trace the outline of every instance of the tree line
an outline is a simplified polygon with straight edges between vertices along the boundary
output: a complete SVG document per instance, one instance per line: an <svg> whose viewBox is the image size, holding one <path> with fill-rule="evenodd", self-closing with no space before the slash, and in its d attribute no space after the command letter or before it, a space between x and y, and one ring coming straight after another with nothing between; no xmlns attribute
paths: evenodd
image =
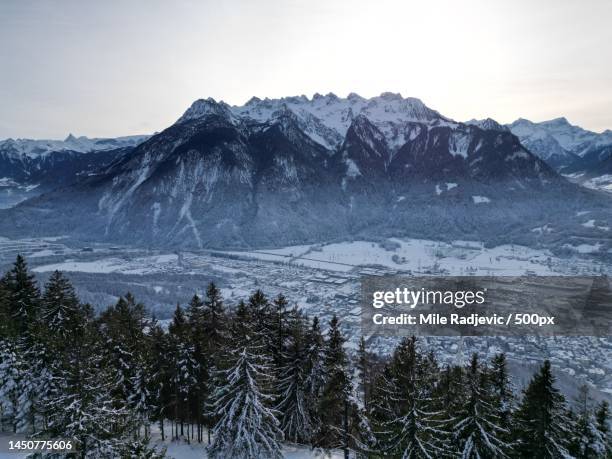
<svg viewBox="0 0 612 459"><path fill-rule="evenodd" d="M209 458L281 458L283 443L301 444L325 451L335 449L344 450L345 457L382 458L610 458L609 407L605 401L595 405L585 385L571 407L557 388L549 360L545 362L520 394L513 386L504 353L484 362L474 353L468 365L443 365L413 337L403 339L388 357L369 353L363 337L354 353L347 351L345 335L336 316L327 324L306 316L280 295L272 300L259 290L233 307L225 306L219 289L211 282L202 298L196 294L185 308L178 304L167 327L148 315L144 306L128 293L97 316L89 305L80 302L70 281L60 272L53 273L41 291L21 255L0 281L0 427L5 431L28 434L34 438L71 438L78 444L77 458L163 458L166 452L150 444L152 426L156 425L162 438L205 444Z"/></svg>

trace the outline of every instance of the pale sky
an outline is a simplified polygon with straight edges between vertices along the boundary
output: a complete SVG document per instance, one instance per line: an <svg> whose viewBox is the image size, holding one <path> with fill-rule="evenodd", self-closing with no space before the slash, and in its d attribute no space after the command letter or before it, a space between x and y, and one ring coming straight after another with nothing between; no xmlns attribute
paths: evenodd
<svg viewBox="0 0 612 459"><path fill-rule="evenodd" d="M54 1L2 0L0 4L0 137L63 138L70 132L76 135L109 136L150 133L168 127L196 98L209 97L240 105L252 96L269 97L332 92L342 97L353 91L367 98L387 90L422 99L425 104L456 120L490 117L505 123L520 117L538 121L564 116L571 122L596 131L612 128L612 1L608 0L366 0L333 0L113 1Z"/></svg>

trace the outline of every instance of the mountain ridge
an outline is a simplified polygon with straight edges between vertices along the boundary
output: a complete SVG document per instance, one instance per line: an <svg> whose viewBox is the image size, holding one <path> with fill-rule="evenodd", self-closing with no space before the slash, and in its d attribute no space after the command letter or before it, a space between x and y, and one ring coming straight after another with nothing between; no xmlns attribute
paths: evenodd
<svg viewBox="0 0 612 459"><path fill-rule="evenodd" d="M196 100L174 124L148 139L94 175L71 185L25 202L3 214L2 234L67 233L83 238L149 245L190 247L194 248L275 246L363 237L400 236L446 238L474 238L490 242L510 239L528 244L557 244L566 237L570 227L580 235L593 232L574 221L575 214L587 204L607 219L600 195L573 186L522 145L518 138L507 130L484 129L475 125L457 122L425 106L420 100L389 93L367 100L355 94L343 99L331 94L311 98L253 99L240 108L210 99ZM559 232L540 236L530 230L548 224ZM563 195L565 209L558 211L551 205Z"/></svg>

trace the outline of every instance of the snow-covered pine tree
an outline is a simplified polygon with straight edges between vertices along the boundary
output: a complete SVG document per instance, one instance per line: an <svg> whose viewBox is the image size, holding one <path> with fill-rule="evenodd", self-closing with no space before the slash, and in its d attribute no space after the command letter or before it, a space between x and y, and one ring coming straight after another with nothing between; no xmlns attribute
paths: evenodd
<svg viewBox="0 0 612 459"><path fill-rule="evenodd" d="M514 409L514 391L508 371L506 358L504 353L498 353L491 360L491 365L488 371L488 379L490 386L492 398L491 402L499 419L499 426L508 433L499 435L501 439L508 443L510 442L511 416Z"/></svg>
<svg viewBox="0 0 612 459"><path fill-rule="evenodd" d="M202 442L203 411L205 403L209 396L209 377L212 371L212 357L208 351L208 345L211 335L208 329L205 313L204 303L196 293L192 298L187 308L187 314L191 344L193 347L193 358L197 365L197 370L195 376L195 383L193 386L193 393L189 396L191 404L190 410L194 413L197 426L197 441ZM217 290L211 282L208 291L213 290L213 296Z"/></svg>
<svg viewBox="0 0 612 459"><path fill-rule="evenodd" d="M319 417L318 412L318 403L325 381L324 356L325 341L322 334L318 317L314 316L312 324L306 336L305 363L305 392L308 399L308 405L311 419L314 424L318 424Z"/></svg>
<svg viewBox="0 0 612 459"><path fill-rule="evenodd" d="M261 290L257 290L249 297L248 304L248 310L254 325L252 332L258 334L261 342L264 346L264 351L266 355L272 359L273 365L277 340L276 325L276 315L269 300ZM274 371L274 364L271 370Z"/></svg>
<svg viewBox="0 0 612 459"><path fill-rule="evenodd" d="M447 453L446 444L448 433L441 428L445 423L442 410L436 410L436 401L433 395L434 388L432 379L426 370L430 363L418 352L416 339L412 337L403 339L395 350L390 364L381 382L385 385L381 388L385 409L381 410L378 416L379 430L379 447L384 454L408 459L441 457Z"/></svg>
<svg viewBox="0 0 612 459"><path fill-rule="evenodd" d="M605 399L598 404L595 413L596 425L597 429L601 432L606 446L606 458L612 458L612 440L610 437L610 429L609 425L610 419L610 409L609 404Z"/></svg>
<svg viewBox="0 0 612 459"><path fill-rule="evenodd" d="M456 414L453 421L453 438L458 447L462 459L499 458L508 457L507 452L509 445L502 439L507 430L500 426L501 421L493 401L493 397L486 370L482 368L477 356L474 352L466 372L466 385L464 389L466 396L466 403Z"/></svg>
<svg viewBox="0 0 612 459"><path fill-rule="evenodd" d="M365 340L363 336L361 336L359 342L357 362L357 368L360 392L360 397L364 409L367 412L369 404L369 398L371 390L371 378L370 357L367 352Z"/></svg>
<svg viewBox="0 0 612 459"><path fill-rule="evenodd" d="M53 368L52 361L57 357L43 344L38 340L33 343L21 346L23 358L20 362L20 370L19 399L17 417L17 429L21 432L34 434L44 426L46 413L45 399L51 387L52 373Z"/></svg>
<svg viewBox="0 0 612 459"><path fill-rule="evenodd" d="M172 361L170 382L172 387L174 415L174 419L177 424L175 426L174 439L184 435L184 424L188 419L190 415L189 410L190 395L194 394L197 383L197 375L200 370L198 364L194 358L194 348L190 338L190 333L189 326L183 309L177 304L172 322L169 327L169 341Z"/></svg>
<svg viewBox="0 0 612 459"><path fill-rule="evenodd" d="M80 317L80 305L74 289L72 285L66 277L59 271L54 271L45 286L45 289L41 301L41 308L40 321L44 323L44 327L48 339L52 340L65 342L69 332L74 326L74 321Z"/></svg>
<svg viewBox="0 0 612 459"><path fill-rule="evenodd" d="M252 331L258 331L262 333L269 330L272 320L271 321L272 310L268 299L262 291L258 289L249 297L248 304L249 312L252 318L256 321L257 325L256 330Z"/></svg>
<svg viewBox="0 0 612 459"><path fill-rule="evenodd" d="M10 423L13 431L28 432L35 428L37 389L41 388L37 375L40 370L32 366L40 362L34 359L40 349L38 345L37 330L38 307L40 300L40 294L33 275L29 271L24 258L19 254L12 268L0 279L0 307L4 321L0 326L3 351L7 352L0 357L0 417L2 421ZM45 373L40 371L41 376Z"/></svg>
<svg viewBox="0 0 612 459"><path fill-rule="evenodd" d="M463 389L465 386L465 378L464 369L460 366L447 364L439 374L439 380L435 391L438 402L437 407L446 413L445 417L450 421L454 415L466 402L466 398Z"/></svg>
<svg viewBox="0 0 612 459"><path fill-rule="evenodd" d="M283 365L283 361L285 349L285 342L288 332L290 317L296 311L289 311L287 307L288 306L288 302L284 295L280 294L273 300L273 305L274 309L273 314L273 319L271 325L275 338L272 344L272 355L276 373L276 378L280 377L279 373Z"/></svg>
<svg viewBox="0 0 612 459"><path fill-rule="evenodd" d="M206 293L206 297L203 306L203 321L205 328L205 333L207 338L206 347L207 351L214 360L220 358L219 353L227 338L227 319L220 290L219 290L215 284L211 282L207 288Z"/></svg>
<svg viewBox="0 0 612 459"><path fill-rule="evenodd" d="M574 426L574 433L571 440L569 448L570 453L577 459L605 458L607 448L606 439L602 432L597 428L597 422L593 410L593 401L590 396L587 384L580 386L578 395L576 399L577 417Z"/></svg>
<svg viewBox="0 0 612 459"><path fill-rule="evenodd" d="M20 349L13 340L5 339L0 341L0 431L3 426L7 426L14 432L18 432L18 421L20 389L21 376L20 372L22 356L20 354Z"/></svg>
<svg viewBox="0 0 612 459"><path fill-rule="evenodd" d="M150 382L153 370L149 367L143 356L138 356L135 369L130 383L131 391L128 395L127 402L127 406L130 410L135 420L136 437L139 438L141 428L144 428L144 439L150 438L150 417L155 408L154 404L155 402L154 397L150 390Z"/></svg>
<svg viewBox="0 0 612 459"><path fill-rule="evenodd" d="M171 363L169 359L170 352L170 348L168 336L157 322L153 321L150 325L150 344L148 357L150 366L153 370L149 380L149 393L153 396L152 409L152 415L159 423L161 438L165 441L166 435L164 421L170 413L172 397L171 376L172 378Z"/></svg>
<svg viewBox="0 0 612 459"><path fill-rule="evenodd" d="M258 459L263 458L276 459L282 457L280 441L283 437L275 411L269 407L275 397L265 391L269 384L269 376L271 369L271 363L257 334L251 331L248 323L242 323L244 334L240 346L234 353L229 368L223 371L223 377L219 379L227 383L218 388L214 395L213 412L219 420L214 427L213 441L208 450L211 459Z"/></svg>
<svg viewBox="0 0 612 459"><path fill-rule="evenodd" d="M523 394L523 398L514 416L513 424L514 456L518 458L541 459L549 459L561 457L570 457L567 447L571 436L571 423L568 416L564 397L554 385L555 379L552 373L550 361L546 360L538 372L532 379Z"/></svg>
<svg viewBox="0 0 612 459"><path fill-rule="evenodd" d="M309 400L306 390L306 372L305 363L306 359L305 332L304 317L295 309L286 331L287 346L283 354L283 364L280 368L279 375L279 400L277 409L280 414L280 426L286 440L297 443L309 443L312 431L312 422L308 405Z"/></svg>
<svg viewBox="0 0 612 459"><path fill-rule="evenodd" d="M197 326L198 335L194 337L194 345L197 356L196 360L200 368L198 382L197 394L195 398L195 403L197 411L199 441L202 441L203 430L200 426L204 423L209 433L216 421L208 416L202 417L203 412L211 400L210 398L215 388L215 379L211 376L222 367L223 356L228 339L228 321L223 302L221 292L217 286L211 282L206 289L206 296L202 306L201 323Z"/></svg>
<svg viewBox="0 0 612 459"><path fill-rule="evenodd" d="M18 255L12 269L7 272L1 281L5 290L8 294L9 314L11 318L9 323L10 333L14 336L26 337L26 333L33 334L31 328L35 327L39 301L40 301L40 293L33 275L29 272L27 264L24 258L20 255Z"/></svg>
<svg viewBox="0 0 612 459"><path fill-rule="evenodd" d="M113 379L112 371L105 363L104 354L99 352L99 345L101 338L91 322L86 322L71 334L72 346L68 347L60 360L54 362L51 387L44 401L47 407L45 428L40 431L41 436L68 438L74 438L83 458L103 458L120 457L119 449L125 441L125 437L133 434L132 418L126 408L115 406L112 391Z"/></svg>
<svg viewBox="0 0 612 459"><path fill-rule="evenodd" d="M144 305L136 301L133 295L128 293L125 297L121 297L114 306L110 307L100 317L101 329L101 336L105 343L105 361L113 369L114 381L112 389L114 405L118 408L131 406L130 399L134 399L141 394L135 395L133 383L137 381L136 372L144 360L145 346L145 337L144 332L147 322L145 315Z"/></svg>
<svg viewBox="0 0 612 459"><path fill-rule="evenodd" d="M319 402L319 420L315 437L315 446L325 448L342 448L346 457L348 457L350 421L351 399L353 391L350 375L349 364L344 345L345 339L341 332L338 319L335 314L331 320L326 344L323 364L325 381Z"/></svg>
<svg viewBox="0 0 612 459"><path fill-rule="evenodd" d="M12 329L11 322L11 313L9 301L9 294L8 290L5 286L2 278L0 278L0 340L8 338L11 334Z"/></svg>

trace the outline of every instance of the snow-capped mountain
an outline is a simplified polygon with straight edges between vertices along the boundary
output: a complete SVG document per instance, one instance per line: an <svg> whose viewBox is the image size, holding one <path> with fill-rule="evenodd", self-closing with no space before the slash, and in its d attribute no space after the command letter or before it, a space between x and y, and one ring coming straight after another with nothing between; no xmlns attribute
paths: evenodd
<svg viewBox="0 0 612 459"><path fill-rule="evenodd" d="M36 158L48 155L53 152L66 151L81 153L87 153L97 151L102 151L128 147L133 147L145 140L150 136L139 135L111 138L88 138L84 136L76 137L70 134L63 140L7 139L0 141L0 155L19 157L25 156L31 158Z"/></svg>
<svg viewBox="0 0 612 459"><path fill-rule="evenodd" d="M123 152L143 142L149 136L133 136L114 138L99 138L75 137L71 134L64 140L56 140L8 139L0 142L0 177L27 186L41 185L45 188L52 184L59 184L69 177L79 173L89 173L97 168L108 164Z"/></svg>
<svg viewBox="0 0 612 459"><path fill-rule="evenodd" d="M0 142L0 208L10 206L24 199L75 181L78 176L91 174L101 167L108 165L117 158L148 138L148 136L134 136L114 138L98 138L76 137L70 135L64 140L56 140L8 139Z"/></svg>
<svg viewBox="0 0 612 459"><path fill-rule="evenodd" d="M289 110L296 118L301 129L316 142L330 149L339 147L354 119L360 115L364 116L374 124L385 135L390 146L397 149L407 141L405 127L406 123L417 122L438 125L450 121L415 98L404 98L399 94L386 92L376 97L366 99L354 93L349 94L347 98L340 98L332 93L325 95L316 94L310 99L305 96L288 97L277 99L261 99L254 97L243 106L230 106L222 102L218 103L211 99L196 101L178 121L182 122L213 113L218 114L224 113L236 119L249 119L259 122L269 121L284 110Z"/></svg>
<svg viewBox="0 0 612 459"><path fill-rule="evenodd" d="M577 156L583 157L592 147L606 145L612 143L612 131L608 130L600 134L593 132L571 124L563 116L552 120L536 123L521 118L512 123L508 126L513 133L522 139L533 139L544 138L548 136L552 137L562 149Z"/></svg>
<svg viewBox="0 0 612 459"><path fill-rule="evenodd" d="M612 179L609 178L612 173L612 131L607 130L602 133L596 133L571 124L564 117L538 123L535 123L525 119L519 119L508 126L513 133L518 136L522 143L531 151L546 161L560 172L578 182L590 187L612 191Z"/></svg>
<svg viewBox="0 0 612 459"><path fill-rule="evenodd" d="M480 119L482 120L473 119L466 121L466 124L476 126L484 130L490 130L509 131L508 127L502 125L493 119L491 118Z"/></svg>
<svg viewBox="0 0 612 459"><path fill-rule="evenodd" d="M272 99L252 99L243 106L233 106L210 99L197 100L176 123L141 144L92 177L82 179L75 185L29 200L4 214L2 230L23 233L70 233L85 238L146 244L194 247L242 247L283 245L351 238L405 235L442 238L456 237L492 240L502 237L530 244L548 237L556 242L572 223L576 212L588 202L594 212L610 206L598 196L568 183L549 166L522 146L518 138L507 130L456 122L427 107L419 100L385 92L369 100L354 94L342 99L334 95ZM530 229L544 225L556 226L559 233L539 236ZM563 211L551 203L563 195Z"/></svg>

